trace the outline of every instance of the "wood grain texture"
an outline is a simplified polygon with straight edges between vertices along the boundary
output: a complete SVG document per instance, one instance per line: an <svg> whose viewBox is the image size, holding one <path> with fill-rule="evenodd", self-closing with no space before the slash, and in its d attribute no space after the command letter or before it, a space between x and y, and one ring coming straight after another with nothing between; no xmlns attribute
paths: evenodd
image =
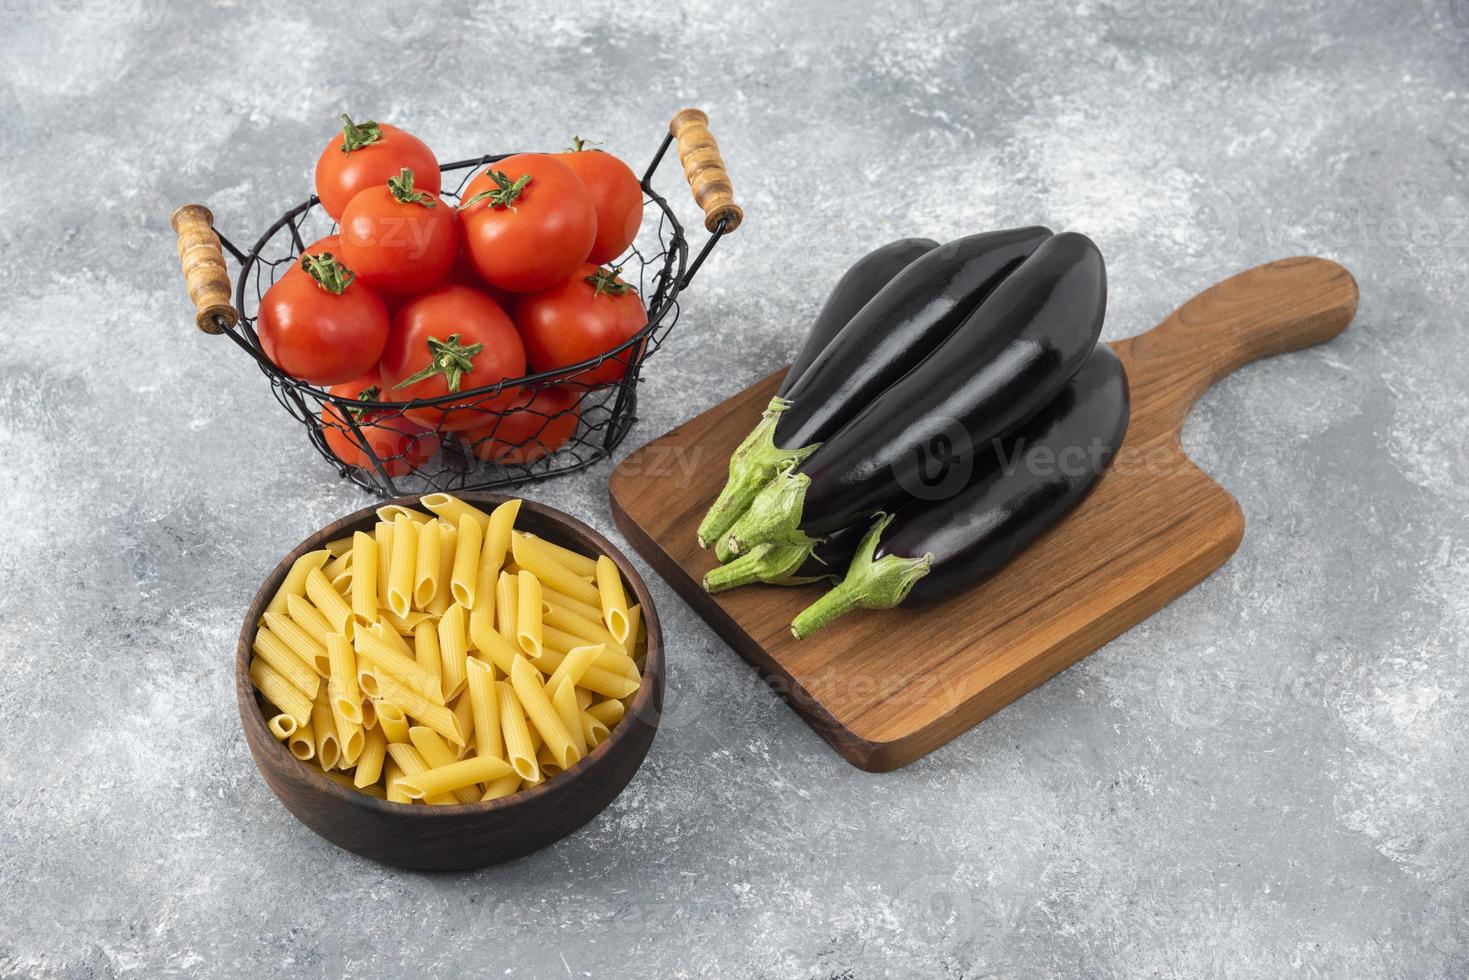
<svg viewBox="0 0 1469 980"><path fill-rule="evenodd" d="M197 204L188 204L176 209L170 219L177 236L177 249L190 298L196 308L196 326L205 333L218 334L224 328L234 327L240 317L231 302L230 281L220 242L213 228L213 217L208 208Z"/></svg>
<svg viewBox="0 0 1469 980"><path fill-rule="evenodd" d="M923 610L857 611L803 642L792 638L788 623L821 589L753 586L711 597L699 584L716 559L697 545L694 528L724 482L728 457L775 391L780 375L770 377L632 454L612 476L613 515L630 541L697 611L843 756L864 770L885 771L900 767L938 747L1127 630L1205 578L1235 551L1245 523L1236 500L1188 459L1180 448L1179 431L1193 403L1213 382L1250 361L1323 342L1345 329L1357 307L1357 286L1347 270L1325 259L1291 258L1250 269L1194 297L1147 333L1112 344L1127 368L1133 396L1129 432L1112 468L1093 494L1070 516L997 575L969 592Z"/></svg>
<svg viewBox="0 0 1469 980"><path fill-rule="evenodd" d="M725 222L724 233L731 233L742 224L743 210L734 202L732 185L716 140L709 131L707 115L703 111L690 108L678 112L670 122L670 131L677 143L677 152L695 200L704 212L706 229L713 233L721 221Z"/></svg>
<svg viewBox="0 0 1469 980"><path fill-rule="evenodd" d="M425 870L456 870L483 867L527 854L574 832L601 811L627 786L649 751L661 717L665 664L660 624L646 585L626 557L604 537L571 516L531 501L523 501L516 527L585 554L607 554L620 569L630 601L641 604L648 641L642 683L627 713L608 738L573 767L535 787L496 801L451 806L403 805L372 798L326 779L316 764L299 762L271 735L248 673L251 646L261 614L296 559L334 539L376 526L376 507L394 503L417 508L418 496L395 498L351 514L314 534L286 556L266 580L247 613L236 652L236 688L238 708L247 745L266 783L291 813L318 834L340 847L387 864ZM466 492L459 497L487 511L510 498L499 494Z"/></svg>

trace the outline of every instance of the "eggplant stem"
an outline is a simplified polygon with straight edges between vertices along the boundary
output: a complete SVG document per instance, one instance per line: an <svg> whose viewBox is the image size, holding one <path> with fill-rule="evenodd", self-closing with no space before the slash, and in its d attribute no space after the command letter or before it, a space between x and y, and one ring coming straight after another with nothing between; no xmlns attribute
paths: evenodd
<svg viewBox="0 0 1469 980"><path fill-rule="evenodd" d="M721 549L727 549L730 554L740 554L763 544L798 544L811 540L800 528L805 497L811 482L811 477L788 468L777 476L761 490L719 544Z"/></svg>
<svg viewBox="0 0 1469 980"><path fill-rule="evenodd" d="M796 616L792 623L791 632L798 639L804 639L854 609L889 609L900 605L907 597L916 583L931 571L933 554L926 554L918 558L906 558L890 554L873 561L881 535L893 518L891 514L880 514L877 521L864 537L842 582Z"/></svg>
<svg viewBox="0 0 1469 980"><path fill-rule="evenodd" d="M781 584L805 561L814 546L790 545L763 545L727 564L714 568L704 577L703 584L707 592L716 593L757 582Z"/></svg>
<svg viewBox="0 0 1469 980"><path fill-rule="evenodd" d="M731 455L727 482L699 525L698 538L701 547L706 548L720 539L746 511L751 502L778 472L801 461L817 448L817 444L790 450L779 449L774 443L774 433L782 415L792 404L777 395L771 400L757 424Z"/></svg>

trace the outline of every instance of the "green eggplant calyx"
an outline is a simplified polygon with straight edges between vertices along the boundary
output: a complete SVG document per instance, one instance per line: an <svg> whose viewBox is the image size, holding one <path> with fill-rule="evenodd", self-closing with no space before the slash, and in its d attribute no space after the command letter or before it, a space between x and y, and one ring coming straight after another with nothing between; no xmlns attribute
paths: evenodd
<svg viewBox="0 0 1469 980"><path fill-rule="evenodd" d="M882 533L892 521L892 515L882 514L863 538L841 583L795 617L791 631L797 639L804 639L854 609L889 609L900 605L907 597L916 583L930 572L934 555L926 554L918 558L905 558L892 554L873 560Z"/></svg>
<svg viewBox="0 0 1469 980"><path fill-rule="evenodd" d="M735 523L720 544L732 554L741 554L761 544L798 544L810 539L800 529L805 497L811 482L811 477L787 467L757 494L745 512Z"/></svg>
<svg viewBox="0 0 1469 980"><path fill-rule="evenodd" d="M342 295L355 279L355 273L340 262L332 253L325 252L318 254L304 253L300 259L301 268L314 280L319 287L335 295Z"/></svg>
<svg viewBox="0 0 1469 980"><path fill-rule="evenodd" d="M343 140L340 150L345 154L381 140L384 136L378 123L374 121L369 121L359 124L354 124L349 115L344 113L341 117L343 121Z"/></svg>
<svg viewBox="0 0 1469 980"><path fill-rule="evenodd" d="M485 172L496 186L473 195L459 206L459 210L464 210L481 201L487 201L490 208L505 208L515 212L514 203L520 196L525 188L531 181L531 175L524 174L512 181L504 172L491 168Z"/></svg>
<svg viewBox="0 0 1469 980"><path fill-rule="evenodd" d="M409 386L437 375L444 375L446 386L450 392L458 392L464 375L473 372L473 358L483 350L483 344L478 343L465 345L460 342L460 334L456 332L443 341L431 336L426 341L430 354L430 362L425 368L394 385L395 389Z"/></svg>
<svg viewBox="0 0 1469 980"><path fill-rule="evenodd" d="M404 204L418 204L426 208L432 208L436 206L437 202L433 196L423 191L414 189L414 175L411 169L406 167L401 169L399 175L388 178L387 185L393 198L398 202Z"/></svg>
<svg viewBox="0 0 1469 980"><path fill-rule="evenodd" d="M774 433L782 415L790 406L790 402L778 396L772 399L756 425L732 454L729 465L729 476L723 489L701 522L697 532L700 546L706 548L719 541L743 514L760 490L781 470L799 462L816 449L816 445L790 450L779 450L774 443Z"/></svg>
<svg viewBox="0 0 1469 980"><path fill-rule="evenodd" d="M715 593L757 582L780 584L789 580L789 576L801 566L814 547L813 543L805 545L782 545L764 544L724 565L712 569L704 578L703 584L706 592Z"/></svg>

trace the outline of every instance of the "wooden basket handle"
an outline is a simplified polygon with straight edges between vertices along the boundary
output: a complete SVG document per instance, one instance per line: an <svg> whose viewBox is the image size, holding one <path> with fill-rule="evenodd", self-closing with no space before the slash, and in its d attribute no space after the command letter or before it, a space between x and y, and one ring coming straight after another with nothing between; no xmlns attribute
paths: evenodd
<svg viewBox="0 0 1469 980"><path fill-rule="evenodd" d="M743 211L734 201L731 183L715 139L708 129L708 116L700 109L688 108L679 112L672 118L669 129L678 144L678 155L695 200L704 212L706 229L713 233L721 221L725 221L724 234L734 231L742 223Z"/></svg>
<svg viewBox="0 0 1469 980"><path fill-rule="evenodd" d="M206 206L195 204L188 204L178 208L170 219L177 236L177 248L190 298L196 309L196 324L199 330L216 335L238 323L239 315L231 303L231 285L220 241L213 229L213 215Z"/></svg>

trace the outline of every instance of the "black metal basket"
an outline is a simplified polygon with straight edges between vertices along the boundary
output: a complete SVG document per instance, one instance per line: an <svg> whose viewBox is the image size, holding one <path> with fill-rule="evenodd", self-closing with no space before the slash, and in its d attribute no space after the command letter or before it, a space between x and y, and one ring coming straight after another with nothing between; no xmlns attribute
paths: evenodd
<svg viewBox="0 0 1469 980"><path fill-rule="evenodd" d="M284 374L266 355L254 328L261 297L297 260L308 244L337 230L314 196L279 217L247 253L215 231L216 240L241 266L231 310L216 290L210 304L207 285L196 288L197 265L208 265L208 274L227 276L219 254L198 257L211 243L186 239L180 217L191 207L213 226L207 209L192 204L174 213L181 255L202 330L226 335L255 360L280 404L307 428L315 448L345 476L378 495L499 488L580 470L610 455L636 420L637 390L643 363L659 346L679 317L681 296L719 239L737 227L743 215L733 201L724 167L702 111L680 112L640 179L645 201L643 225L631 248L617 261L623 280L636 287L647 309L647 324L627 342L581 364L432 398L403 402L369 402L343 397ZM696 200L704 208L708 238L691 262L682 224L651 181L674 142ZM496 154L441 165L444 197L456 201L478 169L512 154ZM434 406L482 415L473 427L442 431L442 413L422 411ZM620 379L605 381L593 373L613 358L626 366ZM556 396L537 397L553 388Z"/></svg>

